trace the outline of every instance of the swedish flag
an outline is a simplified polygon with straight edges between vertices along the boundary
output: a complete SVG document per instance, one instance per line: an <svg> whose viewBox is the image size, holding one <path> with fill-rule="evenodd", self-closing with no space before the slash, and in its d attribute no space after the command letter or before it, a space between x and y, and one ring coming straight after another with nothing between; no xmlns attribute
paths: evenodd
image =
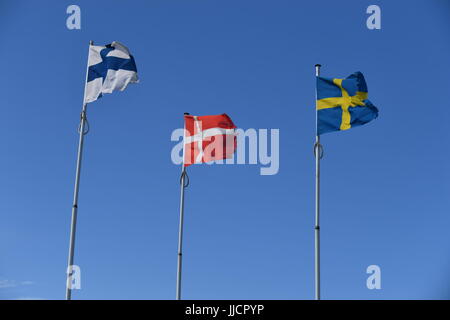
<svg viewBox="0 0 450 320"><path fill-rule="evenodd" d="M362 72L356 72L344 79L317 77L317 99L316 103L317 113L317 135L329 132L343 130L347 130L353 127L363 125L378 117L378 110L368 99L368 92L366 83Z"/></svg>

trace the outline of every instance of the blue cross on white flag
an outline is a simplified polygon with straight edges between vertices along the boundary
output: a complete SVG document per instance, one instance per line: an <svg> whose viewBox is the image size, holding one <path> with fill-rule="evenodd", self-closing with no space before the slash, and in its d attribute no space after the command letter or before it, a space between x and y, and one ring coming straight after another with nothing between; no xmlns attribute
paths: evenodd
<svg viewBox="0 0 450 320"><path fill-rule="evenodd" d="M88 63L88 70L87 81L85 91L84 103L89 103L94 101L101 97L103 93L111 93L115 90L123 91L127 87L129 83L137 83L138 81L136 64L133 57L125 46L116 41L106 46L98 46L90 45Z"/></svg>

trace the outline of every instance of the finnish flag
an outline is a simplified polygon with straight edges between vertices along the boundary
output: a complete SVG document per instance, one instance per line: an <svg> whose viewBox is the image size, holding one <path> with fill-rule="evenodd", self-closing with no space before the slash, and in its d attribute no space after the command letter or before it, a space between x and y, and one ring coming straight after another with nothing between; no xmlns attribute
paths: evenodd
<svg viewBox="0 0 450 320"><path fill-rule="evenodd" d="M89 103L94 101L101 97L103 93L111 93L115 90L123 91L127 87L129 83L137 83L138 81L136 64L133 57L125 46L116 41L105 46L100 46L90 45L89 52L87 81L85 89L84 103Z"/></svg>

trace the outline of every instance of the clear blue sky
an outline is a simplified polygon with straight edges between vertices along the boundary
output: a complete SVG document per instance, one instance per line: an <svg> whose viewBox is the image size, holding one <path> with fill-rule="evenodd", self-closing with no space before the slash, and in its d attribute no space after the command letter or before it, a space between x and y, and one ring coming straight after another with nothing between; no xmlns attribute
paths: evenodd
<svg viewBox="0 0 450 320"><path fill-rule="evenodd" d="M80 196L75 263L82 268L82 290L74 291L73 299L171 299L175 297L180 167L171 164L171 131L182 126L182 112L200 115L228 113L239 128L280 128L280 172L273 176L259 176L259 165L195 166L190 168L191 184L186 193L183 298L190 299L313 299L314 215L314 64L321 63L323 77L344 77L355 71L364 72L369 88L369 98L381 111L378 119L362 127L322 136L325 154L322 164L322 275L324 299L441 299L450 297L449 181L450 175L448 142L450 51L450 4L447 0L419 1L214 1L210 0L188 1L4 1L0 2L1 69L0 184L0 299L38 298L63 300L64 294L79 115L82 101L88 41L103 45L118 40L127 45L135 57L141 82L122 92L107 95L89 106L90 133L86 137ZM382 9L382 30L366 29L366 7L377 3ZM382 269L382 290L367 290L365 269L375 263ZM78 3L82 12L82 30L66 29L66 7Z"/></svg>

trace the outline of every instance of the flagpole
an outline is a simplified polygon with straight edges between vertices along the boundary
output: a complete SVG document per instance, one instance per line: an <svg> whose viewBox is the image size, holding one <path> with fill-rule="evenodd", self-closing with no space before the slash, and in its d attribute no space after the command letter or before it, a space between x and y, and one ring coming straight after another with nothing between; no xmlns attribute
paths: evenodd
<svg viewBox="0 0 450 320"><path fill-rule="evenodd" d="M185 147L184 143L185 139L185 133L183 139L183 155L182 170L180 182L181 187L180 200L179 232L178 243L178 250L177 273L176 296L176 300L181 300L181 283L182 261L182 249L183 235L184 213L184 195L186 186L185 181L186 174L186 169L184 161L185 161ZM184 113L184 115L189 115L189 113Z"/></svg>
<svg viewBox="0 0 450 320"><path fill-rule="evenodd" d="M66 291L66 300L71 300L71 276L73 271L72 268L74 260L75 239L77 218L79 186L82 156L83 150L84 136L87 132L85 128L87 121L86 115L87 111L87 105L85 102L83 96L83 104L79 129L79 142L77 159L74 191L72 211L71 222L69 251L67 272ZM88 77L88 70L89 66L87 63L85 84L84 95L86 92L86 88ZM93 45L93 41L90 40L89 47ZM88 64L89 62L89 53L88 55Z"/></svg>
<svg viewBox="0 0 450 320"><path fill-rule="evenodd" d="M315 178L315 228L314 226L315 234L315 299L320 301L320 225L319 221L320 207L320 160L323 154L323 149L320 143L320 137L317 133L318 114L317 113L317 104L316 107L316 139L314 147L315 161L316 165ZM316 77L320 76L320 64L316 64L315 67ZM316 89L316 105L317 103L317 87Z"/></svg>

